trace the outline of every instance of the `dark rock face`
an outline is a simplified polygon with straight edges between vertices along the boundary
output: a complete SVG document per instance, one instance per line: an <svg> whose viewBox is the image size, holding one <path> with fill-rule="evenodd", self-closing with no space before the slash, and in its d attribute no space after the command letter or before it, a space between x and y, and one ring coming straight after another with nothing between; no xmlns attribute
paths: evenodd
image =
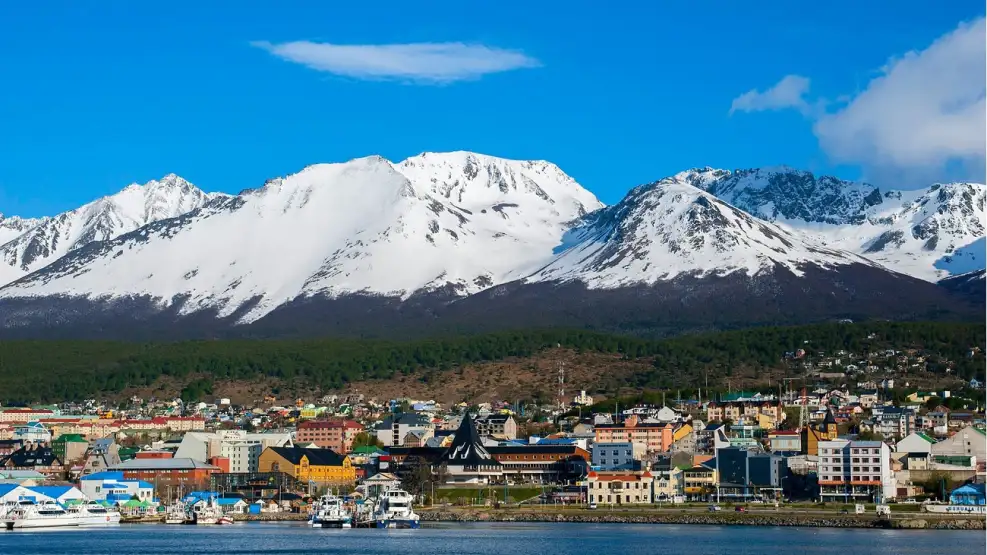
<svg viewBox="0 0 987 555"><path fill-rule="evenodd" d="M940 287L959 295L966 296L971 302L978 303L983 303L987 294L987 279L985 279L985 269L949 277L941 280L938 283Z"/></svg>
<svg viewBox="0 0 987 555"><path fill-rule="evenodd" d="M150 340L214 337L290 337L331 335L353 337L405 338L541 327L583 328L656 337L691 331L739 328L754 325L783 325L844 319L861 320L872 318L912 320L973 319L983 312L981 307L934 284L863 265L850 265L832 269L806 267L801 277L781 268L753 276L737 275L696 277L684 276L654 285L593 290L578 282L507 283L464 298L449 290L435 290L406 298L366 295L349 295L335 298L309 297L294 300L249 325L236 322L253 307L249 305L224 318L209 310L182 315L182 298L173 299L167 308L149 297L107 301L67 297L0 299L0 338L112 338Z"/></svg>

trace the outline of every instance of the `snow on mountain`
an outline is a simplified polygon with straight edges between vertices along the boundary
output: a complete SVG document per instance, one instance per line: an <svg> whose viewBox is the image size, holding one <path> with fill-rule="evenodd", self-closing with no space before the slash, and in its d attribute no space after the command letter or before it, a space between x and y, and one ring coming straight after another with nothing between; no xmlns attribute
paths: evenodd
<svg viewBox="0 0 987 555"><path fill-rule="evenodd" d="M668 181L692 184L759 218L812 235L831 247L855 252L898 271L929 281L935 281L948 274L984 267L983 248L976 248L975 242L984 238L985 185L972 183L935 184L925 189L906 191L882 191L871 185L846 181L827 176L816 177L812 173L783 167L732 171L707 168L689 170L671 177Z"/></svg>
<svg viewBox="0 0 987 555"><path fill-rule="evenodd" d="M421 290L444 289L463 295L521 276L549 260L568 223L601 206L595 197L550 163L507 160L464 152L438 154L426 153L395 164L375 155L338 164L319 164L230 198L216 200L180 217L158 221L126 235L75 252L44 269L0 290L0 297L59 295L105 298L148 295L166 305L181 298L183 314L212 307L224 317L244 308L243 322L253 321L292 299L313 295L336 296L352 293L406 296Z"/></svg>
<svg viewBox="0 0 987 555"><path fill-rule="evenodd" d="M43 218L23 218L16 216L5 216L0 212L0 246L1 246L46 220Z"/></svg>
<svg viewBox="0 0 987 555"><path fill-rule="evenodd" d="M802 266L809 264L819 267L871 263L855 255L826 247L799 234L754 217L681 179L671 178L635 188L620 203L588 215L581 224L568 232L557 250L558 257L530 277L529 281L581 281L594 288L611 288L669 280L680 275L699 277L712 274L725 275L740 271L750 276L782 266L800 276Z"/></svg>
<svg viewBox="0 0 987 555"><path fill-rule="evenodd" d="M103 241L134 230L149 223L179 215L199 207L215 195L205 193L179 176L170 174L157 181L151 181L143 185L133 184L113 195L104 197L56 216L33 221L21 220L20 233L6 238L0 245L0 284L7 284L45 266L62 256L94 241Z"/></svg>

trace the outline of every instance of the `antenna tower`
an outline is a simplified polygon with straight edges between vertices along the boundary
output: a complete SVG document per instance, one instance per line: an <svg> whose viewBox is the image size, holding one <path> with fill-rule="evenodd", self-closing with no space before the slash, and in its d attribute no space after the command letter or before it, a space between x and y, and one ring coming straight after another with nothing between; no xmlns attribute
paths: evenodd
<svg viewBox="0 0 987 555"><path fill-rule="evenodd" d="M558 363L558 373L559 395L559 404L560 408L564 409L565 405L565 391L564 387L565 381L565 375L564 362L560 360Z"/></svg>

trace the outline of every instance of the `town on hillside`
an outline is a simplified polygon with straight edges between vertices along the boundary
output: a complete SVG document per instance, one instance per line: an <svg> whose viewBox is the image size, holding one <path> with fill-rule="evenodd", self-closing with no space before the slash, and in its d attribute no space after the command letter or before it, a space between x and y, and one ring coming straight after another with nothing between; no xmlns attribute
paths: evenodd
<svg viewBox="0 0 987 555"><path fill-rule="evenodd" d="M557 399L539 404L513 402L449 403L412 399L377 399L360 394L282 401L271 394L247 407L220 398L210 402L132 398L117 404L95 400L46 406L0 407L0 501L7 503L26 496L61 503L96 502L117 507L125 517L154 517L175 504L213 503L229 514L306 513L324 493L359 498L385 486L404 489L422 506L567 504L591 508L644 507L697 503L719 510L719 505L761 503L920 504L925 511L983 513L987 456L982 383L974 378L955 391L910 389L906 376L870 377L869 356L816 353L803 378L786 380L771 391L696 391L688 399L675 392L662 392L660 398L594 400L586 391L566 396L562 375ZM879 354L906 369L920 355L892 352ZM807 359L805 351L784 354L793 361ZM839 365L839 377L827 371Z"/></svg>

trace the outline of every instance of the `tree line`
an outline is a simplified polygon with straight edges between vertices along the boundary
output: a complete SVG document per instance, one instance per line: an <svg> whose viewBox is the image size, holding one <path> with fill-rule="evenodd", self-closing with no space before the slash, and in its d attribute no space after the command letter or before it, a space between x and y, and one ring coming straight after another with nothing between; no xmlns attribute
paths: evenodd
<svg viewBox="0 0 987 555"><path fill-rule="evenodd" d="M655 340L579 330L557 329L527 330L404 341L343 339L287 340L222 340L145 343L102 341L0 341L0 403L8 404L48 401L79 400L119 392L128 387L146 387L166 376L179 384L174 393L198 397L211 394L214 381L247 381L269 377L287 387L298 384L334 390L354 381L449 370L465 364L529 356L556 346L589 352L618 353L629 359L653 359L652 370L636 377L638 387L660 387L670 368L679 374L696 376L707 370L711 378L737 366L770 367L777 365L785 352L805 347L817 350L892 348L917 348L933 351L960 364L957 374L983 377L985 332L982 324L873 322L869 323L756 328ZM979 355L968 357L970 347L980 347Z"/></svg>

